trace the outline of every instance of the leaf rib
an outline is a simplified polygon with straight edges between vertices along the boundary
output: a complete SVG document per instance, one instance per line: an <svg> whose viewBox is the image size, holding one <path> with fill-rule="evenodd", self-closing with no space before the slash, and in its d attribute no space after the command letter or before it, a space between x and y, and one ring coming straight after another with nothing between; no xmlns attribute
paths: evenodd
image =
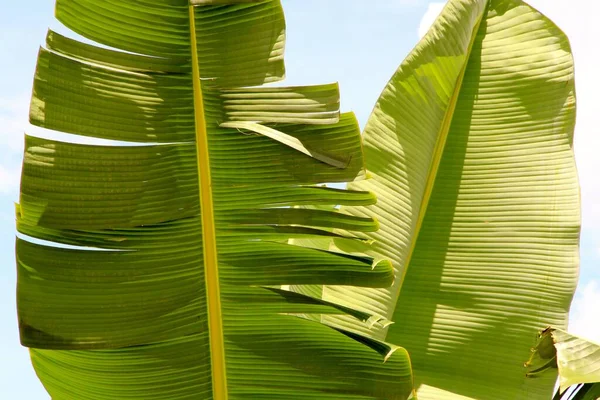
<svg viewBox="0 0 600 400"><path fill-rule="evenodd" d="M464 63L458 76L445 114L440 129L434 149L433 155L428 173L423 195L419 209L419 212L410 249L407 256L400 282L404 282L418 239L422 224L425 217L437 175L447 139L452 123L453 118L467 68L472 51L481 23L485 16L485 10L480 16L472 32Z"/></svg>
<svg viewBox="0 0 600 400"><path fill-rule="evenodd" d="M199 197L201 208L202 232L204 251L203 250L204 261L209 338L211 358L211 364L213 395L214 400L228 400L224 347L223 328L221 310L221 303L214 214L207 132L200 76L197 48L194 5L189 5L189 15L192 67L196 143L199 183Z"/></svg>

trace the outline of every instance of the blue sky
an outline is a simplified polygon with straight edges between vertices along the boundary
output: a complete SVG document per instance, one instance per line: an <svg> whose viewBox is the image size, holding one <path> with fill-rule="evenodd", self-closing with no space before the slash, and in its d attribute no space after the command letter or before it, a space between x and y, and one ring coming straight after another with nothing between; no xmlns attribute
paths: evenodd
<svg viewBox="0 0 600 400"><path fill-rule="evenodd" d="M363 126L380 92L391 75L441 9L444 3L421 0L283 0L288 26L288 37L286 51L287 83L292 85L340 82L343 110L354 110ZM35 376L26 350L19 346L15 306L14 209L12 204L17 198L20 165L24 132L36 133L27 123L27 111L37 51L49 26L63 34L69 31L53 19L53 0L7 1L0 16L0 143L0 399L36 400L49 398ZM576 60L576 78L579 104L575 147L582 188L583 225L581 247L581 281L573 306L570 327L572 331L600 342L600 321L597 310L600 306L600 181L597 176L600 170L597 93L600 89L600 81L597 71L600 66L600 59L597 53L597 40L600 36L600 25L592 21L600 12L600 3L588 0L529 0L531 4L554 20L570 37Z"/></svg>

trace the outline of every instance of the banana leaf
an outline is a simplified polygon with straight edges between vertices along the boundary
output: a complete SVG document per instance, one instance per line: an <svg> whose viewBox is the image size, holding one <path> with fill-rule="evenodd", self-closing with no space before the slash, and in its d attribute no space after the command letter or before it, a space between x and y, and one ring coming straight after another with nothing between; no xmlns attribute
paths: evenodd
<svg viewBox="0 0 600 400"><path fill-rule="evenodd" d="M371 191L377 195L378 203L369 208L343 206L341 211L363 218L377 218L381 230L358 235L374 242L371 246L334 239L336 247L357 254L392 260L396 276L393 287L380 289L326 285L321 298L395 321L392 325L373 330L365 323L358 323L346 317L322 316L321 321L406 347L411 356L419 400L469 399L484 400L528 399L551 399L556 373L530 379L523 364L536 342L539 330L551 325L564 330L578 275L578 247L580 224L578 179L573 154L573 133L575 122L575 94L573 61L568 39L553 22L521 0L450 0L427 34L409 54L384 89L364 130L364 149L369 179L349 184L349 189Z"/></svg>
<svg viewBox="0 0 600 400"><path fill-rule="evenodd" d="M394 281L392 266L388 261L295 245L290 240L315 240L336 235L334 229L349 231L346 240L358 240L357 233L377 230L376 220L315 208L330 205L369 205L377 201L371 192L320 187L324 182L347 182L365 177L360 131L353 113L340 113L337 83L305 87L261 87L284 78L285 21L280 1L185 0L56 0L56 18L67 27L97 44L82 43L50 31L38 58L30 111L31 124L71 135L111 140L103 146L26 136L20 201L17 207L18 310L22 344L29 347L36 373L54 400L197 399L406 399L412 392L412 370L405 349L300 316L328 313L349 315L358 320L371 320L370 314L279 288L294 285L355 285L386 288Z"/></svg>

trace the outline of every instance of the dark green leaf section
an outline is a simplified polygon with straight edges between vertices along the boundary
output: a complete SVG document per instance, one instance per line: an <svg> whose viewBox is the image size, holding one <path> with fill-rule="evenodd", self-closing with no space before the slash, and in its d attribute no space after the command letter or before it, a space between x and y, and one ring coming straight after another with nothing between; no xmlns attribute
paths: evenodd
<svg viewBox="0 0 600 400"><path fill-rule="evenodd" d="M21 192L21 211L23 219L48 227L88 229L117 228L131 227L188 217L198 214L198 182L196 174L196 157L194 145L177 145L132 147L92 146L60 142L26 136L26 143Z"/></svg>
<svg viewBox="0 0 600 400"><path fill-rule="evenodd" d="M299 400L303 399L320 400L348 399L355 400L405 399L407 395L397 387L410 386L410 368L404 361L408 355L401 348L383 364L381 355L352 339L322 325L291 316L263 315L263 325L281 334L277 336L266 336L247 315L236 315L235 326L225 319L225 329L230 331L225 340L229 353L235 355L236 363L229 365L230 399ZM127 399L145 398L149 400L210 398L210 371L206 369L209 360L202 350L204 335L199 334L161 343L113 350L89 351L62 351L32 350L32 360L41 379L53 388L54 398L91 400L112 398Z"/></svg>
<svg viewBox="0 0 600 400"><path fill-rule="evenodd" d="M113 348L155 342L199 332L206 331L203 283L201 271L197 269L197 260L202 257L201 241L192 248L181 249L176 247L133 251L97 251L68 249L45 246L17 240L18 266L18 306L23 345L32 347L65 348Z"/></svg>
<svg viewBox="0 0 600 400"><path fill-rule="evenodd" d="M159 341L206 330L202 286L202 276L197 267L197 260L202 258L202 243L161 242L159 232L153 239L151 230L146 231L150 241L155 247L133 251L124 249L109 251L59 248L36 244L21 240L17 240L19 290L19 313L24 345L35 347L70 348L112 348ZM390 264L378 264L374 270L369 259L344 258L342 263L336 254L312 251L288 245L264 243L252 244L236 241L234 245L247 248L250 260L229 258L222 261L230 266L222 278L233 285L252 286L264 284L275 285L295 283L328 282L374 286L389 284L393 278ZM260 295L261 289L254 289L249 293L242 293L244 288L238 288L231 298L247 305L261 305L260 311L264 312L263 302L274 302L275 296ZM330 312L321 307L299 307L300 301L291 308L282 303L275 302L273 312L299 313ZM197 230L198 220L190 220L188 230ZM263 260L262 266L250 261L257 258ZM61 313L61 324L56 324L57 313ZM190 232L188 238L198 237L198 232ZM340 308L337 312L349 312Z"/></svg>

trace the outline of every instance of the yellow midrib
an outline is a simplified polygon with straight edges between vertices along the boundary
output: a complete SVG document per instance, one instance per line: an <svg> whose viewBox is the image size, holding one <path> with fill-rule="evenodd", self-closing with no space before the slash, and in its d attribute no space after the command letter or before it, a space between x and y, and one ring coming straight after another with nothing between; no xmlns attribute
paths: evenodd
<svg viewBox="0 0 600 400"><path fill-rule="evenodd" d="M454 114L462 86L463 81L473 47L482 21L486 15L486 7L483 11L473 30L471 40L466 54L466 58L458 77L445 114L439 132L429 170L424 193L422 199L410 249L402 272L401 287L409 268L411 259L414 252L423 221L425 217L437 175Z"/></svg>
<svg viewBox="0 0 600 400"><path fill-rule="evenodd" d="M196 143L199 183L199 193L201 212L203 243L204 265L208 319L208 326L212 379L212 400L228 400L222 319L216 239L209 154L207 133L197 51L196 33L194 13L194 6L189 5L189 15L194 106Z"/></svg>

